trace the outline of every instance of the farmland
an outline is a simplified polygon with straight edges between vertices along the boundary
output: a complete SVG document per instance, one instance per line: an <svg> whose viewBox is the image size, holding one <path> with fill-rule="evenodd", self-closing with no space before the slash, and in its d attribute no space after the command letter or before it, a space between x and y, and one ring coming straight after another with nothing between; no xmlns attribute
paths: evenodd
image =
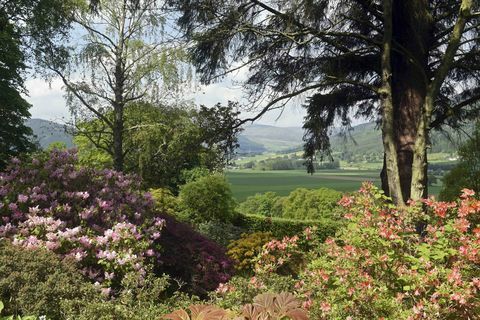
<svg viewBox="0 0 480 320"><path fill-rule="evenodd" d="M300 187L309 188L318 188L325 187L341 191L354 191L358 189L363 181L372 181L380 187L379 170L325 170L319 171L312 175L308 174L303 170L269 171L264 171L248 170L244 170L233 170L226 173L227 177L231 185L234 196L239 202L245 200L248 196L269 191L273 191L282 196L287 195L293 190ZM437 195L441 185L436 185L429 188L431 194Z"/></svg>

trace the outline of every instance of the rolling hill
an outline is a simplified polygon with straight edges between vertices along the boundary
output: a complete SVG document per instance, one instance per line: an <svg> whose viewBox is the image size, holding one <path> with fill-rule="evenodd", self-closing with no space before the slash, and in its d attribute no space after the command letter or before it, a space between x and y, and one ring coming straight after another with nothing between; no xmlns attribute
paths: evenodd
<svg viewBox="0 0 480 320"><path fill-rule="evenodd" d="M36 137L36 141L40 144L41 148L45 148L49 146L52 142L62 142L66 144L68 148L73 147L73 137L65 131L65 125L60 124L55 122L41 119L29 119L26 123L31 129L32 127L33 132Z"/></svg>
<svg viewBox="0 0 480 320"><path fill-rule="evenodd" d="M298 151L302 150L303 140L303 129L299 127L279 127L264 125L253 124L245 127L244 131L239 135L239 154L257 154L266 152L273 153L281 153L291 151ZM371 122L354 126L351 131L343 135L338 133L331 136L331 144L333 153L343 160L347 160L352 157L369 161L378 160L383 154L383 147L381 139L381 132L376 127L375 123ZM42 148L46 148L51 142L63 142L69 147L73 146L72 136L65 131L65 126L56 122L40 119L29 119L26 124L31 127L38 141ZM432 137L432 147L431 152L438 153L455 153L462 140L465 140L465 134L459 135L450 130L445 133L433 132ZM471 129L467 128L467 132Z"/></svg>

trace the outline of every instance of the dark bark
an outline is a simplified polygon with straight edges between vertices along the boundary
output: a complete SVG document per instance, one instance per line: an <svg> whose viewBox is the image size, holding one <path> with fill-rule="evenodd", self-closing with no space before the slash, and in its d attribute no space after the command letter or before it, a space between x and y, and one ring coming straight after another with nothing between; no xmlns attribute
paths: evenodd
<svg viewBox="0 0 480 320"><path fill-rule="evenodd" d="M114 169L118 171L123 171L124 167L124 161L123 138L124 123L123 118L123 106L116 106L114 112L113 136L113 157Z"/></svg>
<svg viewBox="0 0 480 320"><path fill-rule="evenodd" d="M427 92L429 76L425 72L428 68L428 51L431 39L431 24L428 12L428 4L426 0L394 0L393 5L393 49L391 62L392 66L392 89L394 112L394 130L401 186L404 202L410 198L412 175L412 167L414 148L418 125ZM388 193L387 177L384 160L384 168L381 174L383 189Z"/></svg>

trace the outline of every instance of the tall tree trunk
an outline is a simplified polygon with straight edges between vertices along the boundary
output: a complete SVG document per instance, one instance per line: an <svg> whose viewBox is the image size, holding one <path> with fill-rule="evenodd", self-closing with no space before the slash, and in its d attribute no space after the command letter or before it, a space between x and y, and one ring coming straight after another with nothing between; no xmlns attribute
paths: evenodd
<svg viewBox="0 0 480 320"><path fill-rule="evenodd" d="M124 167L124 162L123 139L123 132L124 128L123 117L123 106L119 105L114 107L114 112L113 135L113 157L114 169L117 171L123 171Z"/></svg>
<svg viewBox="0 0 480 320"><path fill-rule="evenodd" d="M392 84L392 71L391 60L393 37L393 0L383 0L384 16L384 33L382 43L381 67L382 85L380 92L382 112L382 136L385 153L385 170L388 183L387 193L392 197L394 202L400 206L404 205L400 179L397 150L395 142L394 111Z"/></svg>
<svg viewBox="0 0 480 320"><path fill-rule="evenodd" d="M429 83L420 119L419 118L417 135L415 140L413 161L412 166L411 197L415 200L421 198L426 192L427 164L426 149L428 138L428 132L434 105L443 83L450 69L461 42L462 36L465 30L467 20L472 18L471 13L474 0L462 0L459 13L453 29L444 55L438 68L435 73L433 80Z"/></svg>
<svg viewBox="0 0 480 320"><path fill-rule="evenodd" d="M393 130L402 197L402 202L407 201L411 196L412 169L413 159L415 152L415 143L418 133L418 127L427 92L428 78L425 72L427 69L431 24L429 17L427 0L393 0L393 6L392 19L393 23L391 65L392 75ZM387 193L391 195L388 180L388 170L385 156L384 167L382 174L382 186ZM426 180L421 182L426 186ZM425 192L422 196L426 196L426 187Z"/></svg>

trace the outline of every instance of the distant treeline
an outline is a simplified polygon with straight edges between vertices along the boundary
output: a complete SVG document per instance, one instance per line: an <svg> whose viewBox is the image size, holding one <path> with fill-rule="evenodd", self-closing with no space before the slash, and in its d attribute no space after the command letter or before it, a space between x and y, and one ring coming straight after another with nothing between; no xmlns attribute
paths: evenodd
<svg viewBox="0 0 480 320"><path fill-rule="evenodd" d="M305 169L304 160L295 156L283 156L283 157L264 159L266 160L252 161L248 162L242 165L242 168L268 171L271 170L288 170ZM333 160L335 161L320 161L315 164L315 170L330 169L340 169L340 163L338 159Z"/></svg>

